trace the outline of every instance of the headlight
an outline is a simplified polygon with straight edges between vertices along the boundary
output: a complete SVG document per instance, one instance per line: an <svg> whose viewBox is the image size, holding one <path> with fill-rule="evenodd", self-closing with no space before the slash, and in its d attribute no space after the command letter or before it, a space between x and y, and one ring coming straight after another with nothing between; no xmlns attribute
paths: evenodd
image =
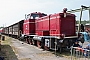
<svg viewBox="0 0 90 60"><path fill-rule="evenodd" d="M28 36L25 35L24 37L26 38Z"/></svg>

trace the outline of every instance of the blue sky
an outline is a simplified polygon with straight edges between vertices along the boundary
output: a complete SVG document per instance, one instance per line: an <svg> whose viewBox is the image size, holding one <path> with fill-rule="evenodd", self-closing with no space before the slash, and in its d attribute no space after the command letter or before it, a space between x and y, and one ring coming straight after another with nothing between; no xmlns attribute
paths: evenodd
<svg viewBox="0 0 90 60"><path fill-rule="evenodd" d="M80 7L81 5L90 6L90 0L0 0L0 26L4 26L2 25L7 26L8 26L13 24L19 21L24 19L25 18L25 14L28 14L32 12L37 12L35 11L39 12L42 12L48 14L52 14L60 12L62 12L63 8L67 8L68 10L73 9L81 8ZM88 19L89 14L88 16L88 11L84 11L83 13L83 17L82 20L88 20L89 18ZM77 17L76 19L79 20L79 17L80 13L75 13Z"/></svg>

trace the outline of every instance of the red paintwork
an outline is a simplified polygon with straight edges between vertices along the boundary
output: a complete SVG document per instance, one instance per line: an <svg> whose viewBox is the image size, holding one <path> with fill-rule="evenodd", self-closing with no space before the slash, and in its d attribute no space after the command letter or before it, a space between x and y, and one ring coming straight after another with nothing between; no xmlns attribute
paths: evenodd
<svg viewBox="0 0 90 60"><path fill-rule="evenodd" d="M4 29L0 29L0 33L3 33Z"/></svg>
<svg viewBox="0 0 90 60"><path fill-rule="evenodd" d="M53 36L58 36L59 37L63 34L65 34L65 36L75 36L76 35L75 30L75 15L73 14L65 13L66 15L66 17L64 17L64 13L60 13L54 14L47 16L41 17L41 13L36 13L39 14L40 18L36 19L32 19L24 20L23 29L24 27L23 34L24 34L28 35L33 33L34 35L36 31L36 33L37 35L42 36L50 36L48 35Z"/></svg>
<svg viewBox="0 0 90 60"><path fill-rule="evenodd" d="M67 14L67 17L63 17L63 13L57 13L59 14L54 14L50 16L50 35L55 36L60 36L61 34L65 34L65 36L75 36L76 35L75 32L75 16L72 14Z"/></svg>
<svg viewBox="0 0 90 60"><path fill-rule="evenodd" d="M76 35L75 30L75 15L73 14L69 14L68 12L66 17L65 18L63 13L56 13L58 14L54 14L44 17L40 18L37 20L36 21L36 34L40 36L47 36L45 35L49 36L47 35L54 36L58 36L59 37L63 34L65 34L65 36L75 36ZM48 33L43 32L45 31Z"/></svg>
<svg viewBox="0 0 90 60"><path fill-rule="evenodd" d="M40 19L36 20L36 30L43 30L43 23L41 22L42 20L42 18L38 18Z"/></svg>
<svg viewBox="0 0 90 60"><path fill-rule="evenodd" d="M37 20L36 21L36 34L38 34L40 36L50 35L49 34L48 32L50 28L49 27L49 16L44 16L46 17L42 17Z"/></svg>
<svg viewBox="0 0 90 60"><path fill-rule="evenodd" d="M23 34L30 35L31 34L35 34L35 27L36 29L35 24L35 20L37 19L31 19L31 15L30 18L26 20L24 20L23 29ZM39 18L45 15L46 15L46 14L38 12L34 12L29 15L35 14L39 16Z"/></svg>
<svg viewBox="0 0 90 60"><path fill-rule="evenodd" d="M31 19L27 20L24 20L24 25L23 23L24 31L23 29L24 32L23 33L27 35L31 34L35 34L35 20Z"/></svg>

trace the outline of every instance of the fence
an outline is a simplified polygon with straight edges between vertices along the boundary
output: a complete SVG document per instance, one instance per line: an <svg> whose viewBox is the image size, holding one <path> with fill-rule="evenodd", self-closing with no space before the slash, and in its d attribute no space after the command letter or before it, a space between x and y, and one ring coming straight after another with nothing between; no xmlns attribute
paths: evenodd
<svg viewBox="0 0 90 60"><path fill-rule="evenodd" d="M72 47L71 50L71 60L90 60L90 50L84 48Z"/></svg>

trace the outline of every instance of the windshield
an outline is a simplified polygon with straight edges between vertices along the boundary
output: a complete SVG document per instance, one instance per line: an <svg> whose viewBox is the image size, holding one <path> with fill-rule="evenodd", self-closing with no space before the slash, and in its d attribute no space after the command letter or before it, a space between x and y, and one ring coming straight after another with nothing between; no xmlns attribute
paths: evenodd
<svg viewBox="0 0 90 60"><path fill-rule="evenodd" d="M40 17L39 14L31 14L31 19L36 19Z"/></svg>
<svg viewBox="0 0 90 60"><path fill-rule="evenodd" d="M47 16L47 14L41 13L43 14L33 13L32 14L28 14L27 16L27 20L30 19L38 19L40 17Z"/></svg>
<svg viewBox="0 0 90 60"><path fill-rule="evenodd" d="M48 15L43 13L42 15L43 16L41 17L46 16Z"/></svg>

